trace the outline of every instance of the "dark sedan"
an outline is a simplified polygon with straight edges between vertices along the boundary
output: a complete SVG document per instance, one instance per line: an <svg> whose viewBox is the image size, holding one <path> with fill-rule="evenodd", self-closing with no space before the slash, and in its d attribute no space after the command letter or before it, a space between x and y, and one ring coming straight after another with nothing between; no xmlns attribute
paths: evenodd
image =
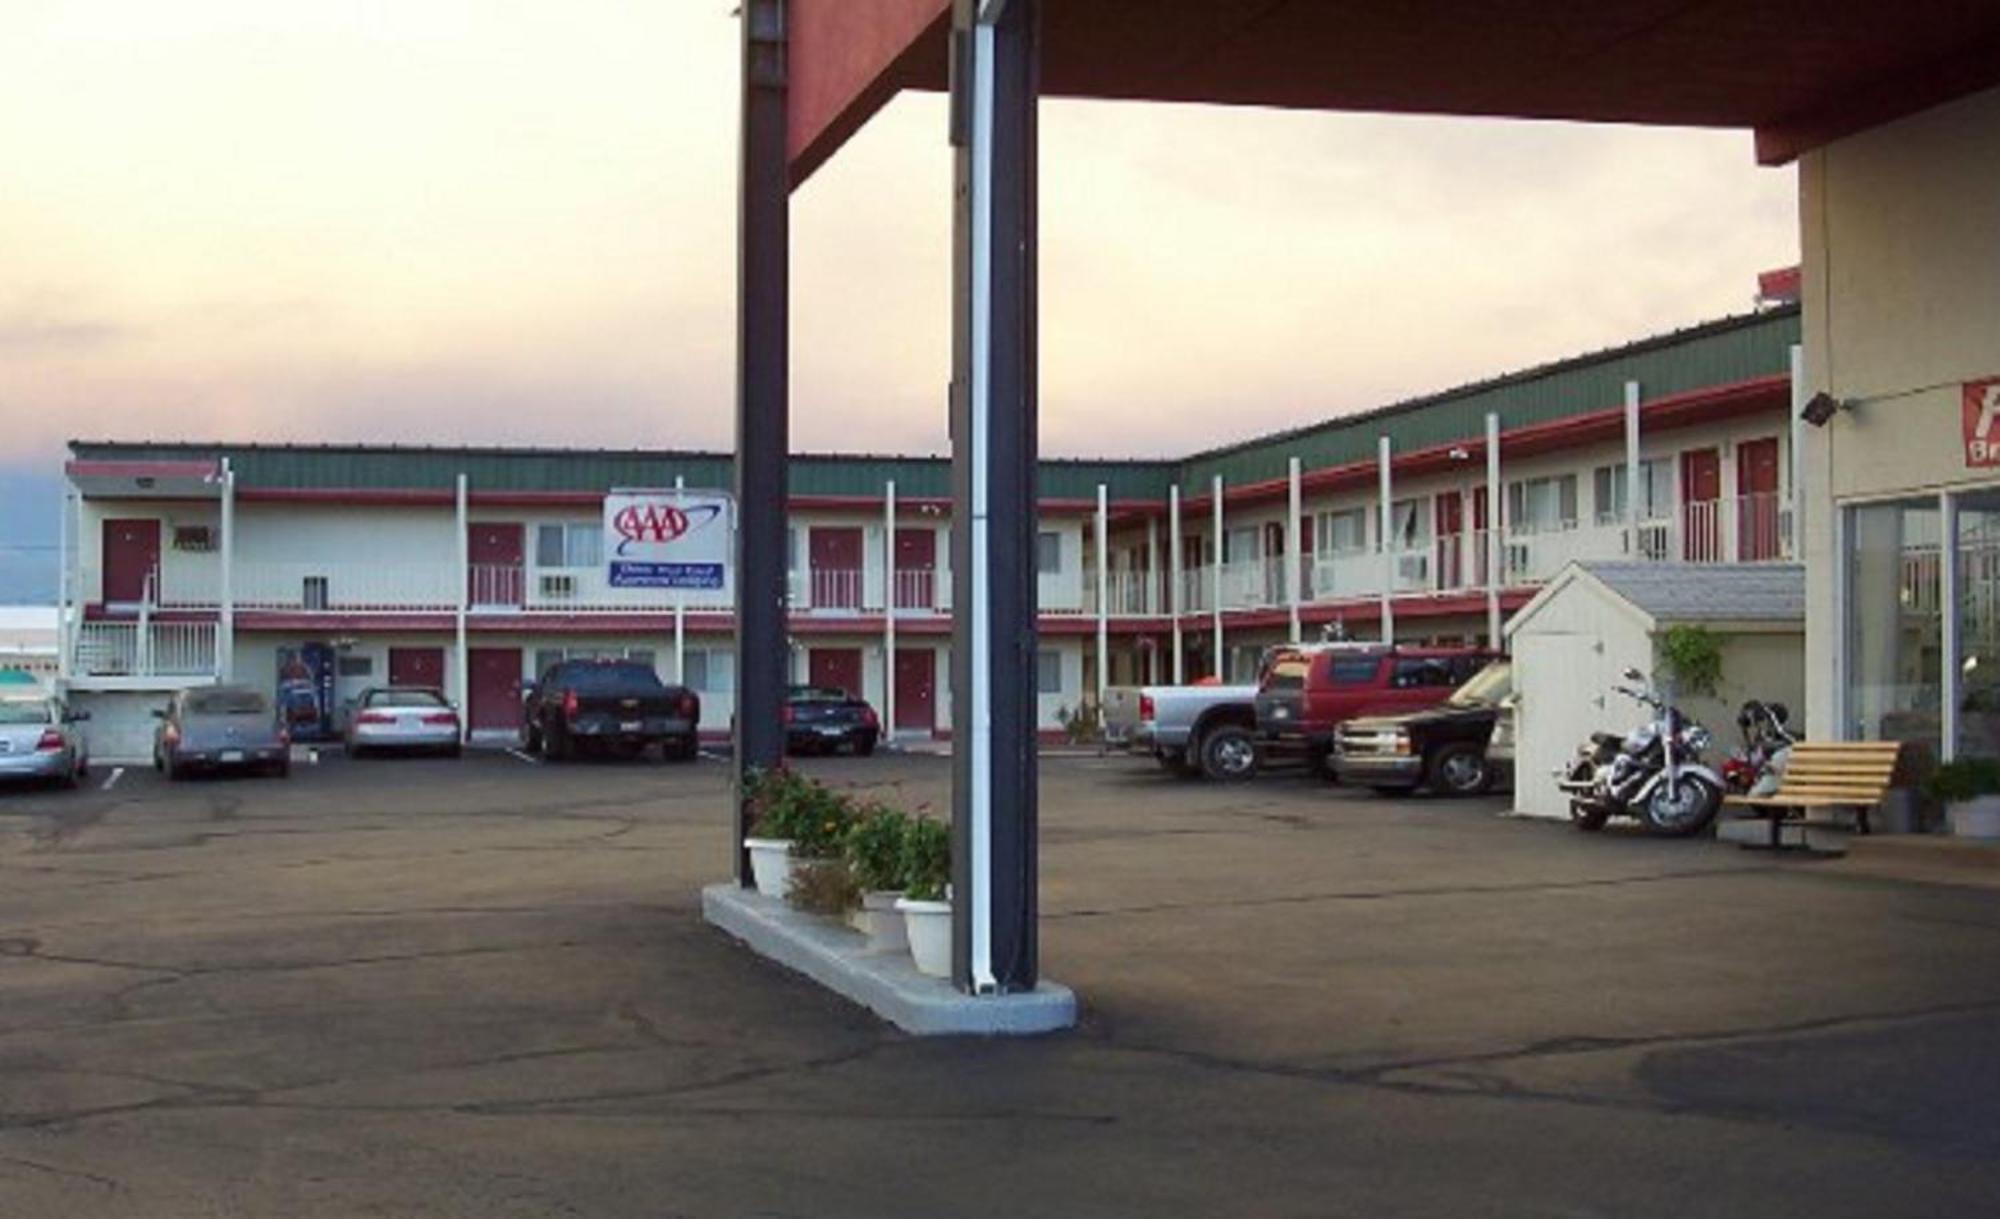
<svg viewBox="0 0 2000 1219"><path fill-rule="evenodd" d="M251 687L219 686L189 689L176 694L166 709L154 713L160 720L154 740L154 765L171 781L195 771L259 771L281 777L289 776L290 740L266 695Z"/></svg>
<svg viewBox="0 0 2000 1219"><path fill-rule="evenodd" d="M860 757L873 753L880 734L880 721L874 709L864 700L837 688L804 686L790 688L783 712L788 752L833 752L847 748Z"/></svg>

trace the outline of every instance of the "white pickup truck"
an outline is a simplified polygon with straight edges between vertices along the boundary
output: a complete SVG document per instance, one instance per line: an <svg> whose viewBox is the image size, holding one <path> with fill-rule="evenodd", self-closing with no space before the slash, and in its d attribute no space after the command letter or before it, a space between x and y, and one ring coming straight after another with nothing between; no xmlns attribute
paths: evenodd
<svg viewBox="0 0 2000 1219"><path fill-rule="evenodd" d="M1255 711L1256 686L1193 685L1171 686L1114 687L1106 690L1104 724L1108 744L1150 754L1165 768L1184 777L1204 776L1215 781L1240 781L1255 776L1259 767Z"/></svg>

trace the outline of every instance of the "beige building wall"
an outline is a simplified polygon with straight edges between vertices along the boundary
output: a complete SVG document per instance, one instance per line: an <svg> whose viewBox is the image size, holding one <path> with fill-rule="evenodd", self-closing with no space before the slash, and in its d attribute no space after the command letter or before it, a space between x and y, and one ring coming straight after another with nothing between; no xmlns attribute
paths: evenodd
<svg viewBox="0 0 2000 1219"><path fill-rule="evenodd" d="M1814 735L1832 735L1844 667L1836 516L1829 506L1966 486L2000 484L2000 470L1967 468L1962 446L1961 385L2000 374L2000 152L2000 90L1991 90L1830 144L1800 163L1806 392L1823 391L1858 404L1823 428L1805 430L1805 557L1808 566L1807 723Z"/></svg>

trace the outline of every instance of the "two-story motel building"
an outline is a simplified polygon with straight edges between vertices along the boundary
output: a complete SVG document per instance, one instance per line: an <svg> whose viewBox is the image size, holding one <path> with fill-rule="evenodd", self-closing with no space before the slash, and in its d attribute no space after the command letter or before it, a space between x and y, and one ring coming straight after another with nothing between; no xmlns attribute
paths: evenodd
<svg viewBox="0 0 2000 1219"><path fill-rule="evenodd" d="M1481 639L1571 559L1626 556L1725 564L1792 558L1795 306L1787 304L1175 461L1043 461L1040 476L1040 724L1049 732L1108 683L1251 677L1263 647L1332 634L1430 641ZM558 657L587 654L639 657L703 693L705 731L726 732L733 707L732 593L611 589L603 571L601 500L614 488L727 488L731 459L720 453L97 442L72 442L63 516L61 675L74 701L89 710L99 756L145 756L154 709L171 689L227 679L272 688L282 659L311 644L330 657L339 701L371 683L434 683L461 702L475 738L512 739L523 683ZM949 735L949 468L944 458L819 455L791 463L790 644L796 680L847 687L871 699L903 738Z"/></svg>

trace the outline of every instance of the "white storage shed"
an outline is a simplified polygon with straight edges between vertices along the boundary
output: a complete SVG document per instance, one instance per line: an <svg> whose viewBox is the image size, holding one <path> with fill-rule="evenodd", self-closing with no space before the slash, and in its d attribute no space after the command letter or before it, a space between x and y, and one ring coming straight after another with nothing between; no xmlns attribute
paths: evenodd
<svg viewBox="0 0 2000 1219"><path fill-rule="evenodd" d="M1653 674L1655 638L1677 624L1702 624L1722 637L1723 676L1715 696L1677 698L1682 709L1711 730L1717 743L1708 760L1717 766L1737 741L1736 708L1748 697L1783 702L1792 710L1794 729L1804 729L1804 570L1799 564L1708 565L1638 562L1594 562L1570 564L1510 620L1506 628L1517 690L1515 809L1518 814L1568 818L1568 802L1556 788L1554 775L1592 730L1629 731L1646 713L1640 705L1611 691L1628 667Z"/></svg>

